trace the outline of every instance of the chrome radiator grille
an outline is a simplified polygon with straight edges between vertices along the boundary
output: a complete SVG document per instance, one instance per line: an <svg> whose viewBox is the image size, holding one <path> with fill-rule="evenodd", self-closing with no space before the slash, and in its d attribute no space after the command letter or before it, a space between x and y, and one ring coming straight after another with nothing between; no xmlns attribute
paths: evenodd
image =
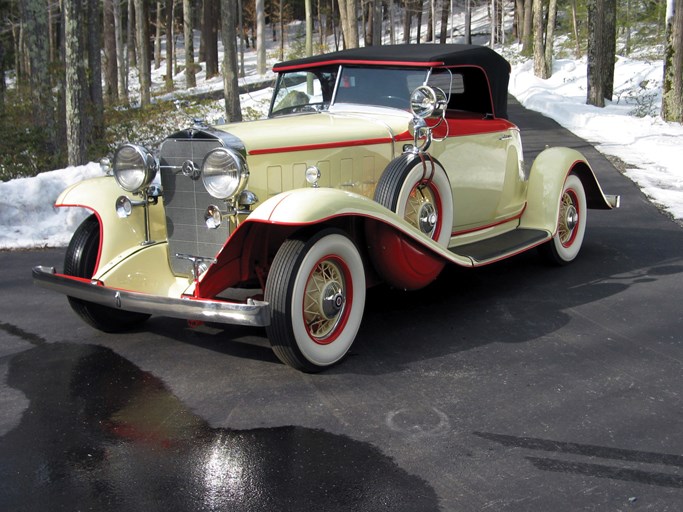
<svg viewBox="0 0 683 512"><path fill-rule="evenodd" d="M160 169L168 237L170 266L176 275L191 275L191 265L188 261L176 258L176 254L186 254L211 258L221 249L229 234L229 223L224 223L217 229L208 229L205 223L204 215L208 206L212 204L222 206L219 201L208 194L200 177L193 177L183 174L182 169L184 162L192 161L196 169L200 168L206 154L212 150L223 145L218 138L168 138L162 145L160 151Z"/></svg>

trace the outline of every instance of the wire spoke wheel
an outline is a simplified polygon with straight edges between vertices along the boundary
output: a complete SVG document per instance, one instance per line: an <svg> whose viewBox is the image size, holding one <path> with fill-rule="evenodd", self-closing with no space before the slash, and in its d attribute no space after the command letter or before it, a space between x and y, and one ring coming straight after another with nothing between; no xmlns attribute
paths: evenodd
<svg viewBox="0 0 683 512"><path fill-rule="evenodd" d="M581 248L586 228L587 212L587 205L585 193L582 182L576 174L570 174L565 181L560 198L558 213L556 233L550 241L540 246L539 250L541 254L548 262L558 265L566 265L576 258Z"/></svg>
<svg viewBox="0 0 683 512"><path fill-rule="evenodd" d="M423 233L432 238L438 237L437 228L439 224L439 205L438 194L433 190L429 184L419 184L412 189L407 199L404 218L408 222L417 228Z"/></svg>
<svg viewBox="0 0 683 512"><path fill-rule="evenodd" d="M319 262L315 267L307 283L304 299L303 316L310 336L319 343L325 343L327 339L344 318L347 298L346 285L348 271L341 261L335 261L337 258L331 258Z"/></svg>
<svg viewBox="0 0 683 512"><path fill-rule="evenodd" d="M315 372L340 361L348 352L360 327L365 301L365 272L362 259L355 245L344 232L336 229L326 229L311 237L303 236L286 240L277 252L269 272L264 296L271 308L271 323L266 329L271 346L276 355L282 362L302 371Z"/></svg>
<svg viewBox="0 0 683 512"><path fill-rule="evenodd" d="M565 190L561 200L558 227L558 238L562 245L566 247L570 246L576 234L579 223L579 200L574 190Z"/></svg>

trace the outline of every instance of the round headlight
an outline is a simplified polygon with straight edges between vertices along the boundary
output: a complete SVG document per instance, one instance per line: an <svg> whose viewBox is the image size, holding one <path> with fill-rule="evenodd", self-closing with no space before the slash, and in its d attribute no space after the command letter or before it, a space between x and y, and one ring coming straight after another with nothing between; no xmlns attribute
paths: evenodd
<svg viewBox="0 0 683 512"><path fill-rule="evenodd" d="M447 97L443 90L423 85L415 89L412 94L410 100L410 105L412 113L419 118L440 117L447 106Z"/></svg>
<svg viewBox="0 0 683 512"><path fill-rule="evenodd" d="M115 153L113 165L113 170L115 178L120 187L129 192L134 193L139 191L149 186L152 182L155 176L157 169L156 161L152 155L143 147L131 144L126 144L119 147Z"/></svg>
<svg viewBox="0 0 683 512"><path fill-rule="evenodd" d="M218 199L227 199L233 197L241 192L246 185L249 174L246 163L241 155L230 149L226 148L217 148L206 155L202 164L201 172L203 183L209 194Z"/></svg>

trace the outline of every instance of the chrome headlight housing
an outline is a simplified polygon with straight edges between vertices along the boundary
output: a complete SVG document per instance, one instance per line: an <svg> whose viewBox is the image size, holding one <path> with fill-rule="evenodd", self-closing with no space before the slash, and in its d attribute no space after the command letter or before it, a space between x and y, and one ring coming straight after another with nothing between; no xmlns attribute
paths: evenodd
<svg viewBox="0 0 683 512"><path fill-rule="evenodd" d="M132 144L124 144L116 150L112 167L115 178L120 187L128 192L135 193L147 188L152 182L156 174L158 167L157 163L153 155L148 151L144 147Z"/></svg>
<svg viewBox="0 0 683 512"><path fill-rule="evenodd" d="M208 153L204 159L201 169L202 180L206 189L210 195L218 199L228 199L236 196L244 190L249 176L248 168L244 159L240 154L229 148L217 148Z"/></svg>
<svg viewBox="0 0 683 512"><path fill-rule="evenodd" d="M415 116L423 119L430 118L441 117L446 108L448 101L445 92L439 88L424 85L415 89L411 95L410 102L410 107L412 112Z"/></svg>

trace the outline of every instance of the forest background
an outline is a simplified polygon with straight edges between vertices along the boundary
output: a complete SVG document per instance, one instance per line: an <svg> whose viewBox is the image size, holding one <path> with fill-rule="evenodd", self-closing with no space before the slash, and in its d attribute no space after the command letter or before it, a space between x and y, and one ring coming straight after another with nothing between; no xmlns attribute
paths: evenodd
<svg viewBox="0 0 683 512"><path fill-rule="evenodd" d="M506 48L514 45L521 55L534 59L534 73L541 78L551 77L553 59L566 55L587 57L586 102L600 107L614 100L614 65L617 54L664 61L660 113L662 119L683 124L683 0L343 0L0 0L0 180L4 181L70 165L79 165L107 154L119 141L137 138L136 131L152 132L151 139L164 137L152 127L166 128L170 120L180 127L188 122L179 119L178 98L183 98L182 117L205 111L204 104L213 100L196 88L196 77L223 77L224 119L234 121L261 115L240 107L239 94L250 83L265 84L270 77L266 63L353 47L395 43L472 42L474 37L505 53ZM255 76L245 79L245 49L256 48ZM472 14L484 12L488 19L485 33L473 33ZM152 69L165 69L161 86L151 83ZM219 63L219 40L224 51ZM473 25L481 32L482 22Z"/></svg>

